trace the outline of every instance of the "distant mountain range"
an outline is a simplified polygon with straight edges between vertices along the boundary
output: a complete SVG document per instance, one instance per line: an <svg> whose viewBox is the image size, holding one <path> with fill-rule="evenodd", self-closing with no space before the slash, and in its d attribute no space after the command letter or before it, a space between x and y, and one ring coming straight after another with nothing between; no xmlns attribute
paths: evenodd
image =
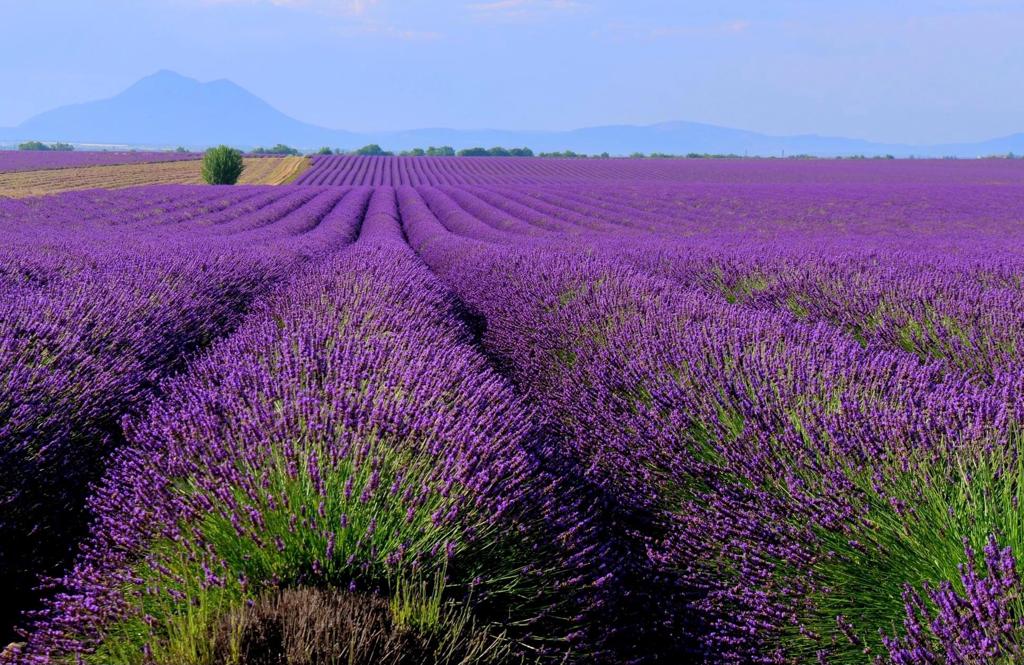
<svg viewBox="0 0 1024 665"><path fill-rule="evenodd" d="M85 145L200 148L223 143L243 148L282 143L306 150L327 146L349 150L373 142L389 150L448 145L458 149L477 146L531 147L534 151L573 151L581 153L623 155L634 153L727 153L755 156L774 156L804 154L820 156L879 155L934 157L948 156L969 157L1010 153L1024 154L1024 133L973 143L930 145L886 144L848 138L813 135L774 136L694 122L671 122L645 126L615 125L560 131L460 130L439 128L389 132L360 133L324 128L291 118L228 79L205 83L165 70L144 78L112 98L61 107L39 114L12 128L0 128L0 142L10 144L25 140L62 141Z"/></svg>

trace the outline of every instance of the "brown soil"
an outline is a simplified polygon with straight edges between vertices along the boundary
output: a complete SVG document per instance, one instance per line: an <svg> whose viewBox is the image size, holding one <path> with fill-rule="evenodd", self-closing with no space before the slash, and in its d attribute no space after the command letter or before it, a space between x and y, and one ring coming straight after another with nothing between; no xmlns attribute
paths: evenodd
<svg viewBox="0 0 1024 665"><path fill-rule="evenodd" d="M144 185L171 184L202 184L201 171L201 160L56 169L19 172L0 174L0 196L23 197L55 193L64 191L99 188L113 189ZM305 157L265 157L244 159L245 168L238 184L257 184L278 185L290 183L309 166L310 160Z"/></svg>

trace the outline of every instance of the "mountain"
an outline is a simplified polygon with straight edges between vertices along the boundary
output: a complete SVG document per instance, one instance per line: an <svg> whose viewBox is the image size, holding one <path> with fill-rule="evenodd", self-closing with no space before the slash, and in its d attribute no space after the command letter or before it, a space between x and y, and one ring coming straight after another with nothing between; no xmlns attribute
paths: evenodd
<svg viewBox="0 0 1024 665"><path fill-rule="evenodd" d="M264 101L228 80L220 80L204 83L164 70L142 79L113 98L61 107L36 115L15 128L6 130L0 136L12 139L159 146L203 146L224 143L248 146L281 142L304 146L321 145L325 142L355 142L350 133L328 130L296 120L275 109Z"/></svg>
<svg viewBox="0 0 1024 665"><path fill-rule="evenodd" d="M644 126L612 125L562 131L461 130L440 128L388 132L358 133L324 128L293 119L227 79L204 83L164 70L144 78L113 98L56 108L33 117L16 127L0 130L0 142L34 140L155 147L183 146L198 148L224 143L243 148L283 143L307 150L323 146L351 149L373 142L393 151L446 144L457 149L478 146L529 147L536 151L573 151L593 154L605 152L617 155L658 152L680 154L692 152L768 156L804 154L820 156L881 155L935 157L948 156L973 157L1011 152L1024 154L1024 133L982 142L926 146L877 143L855 139L814 135L776 136L694 122L670 122Z"/></svg>

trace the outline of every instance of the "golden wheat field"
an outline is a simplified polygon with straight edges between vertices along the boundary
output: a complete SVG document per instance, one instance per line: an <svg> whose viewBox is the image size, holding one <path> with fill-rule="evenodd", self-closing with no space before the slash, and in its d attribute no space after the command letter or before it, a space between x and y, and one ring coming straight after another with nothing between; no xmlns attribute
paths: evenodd
<svg viewBox="0 0 1024 665"><path fill-rule="evenodd" d="M98 188L121 188L144 185L173 184L201 184L201 159L175 162L134 164L26 171L0 174L0 196L15 197L25 197L74 190ZM290 183L309 167L310 161L306 156L248 158L244 159L245 167L238 184L259 184L278 185Z"/></svg>

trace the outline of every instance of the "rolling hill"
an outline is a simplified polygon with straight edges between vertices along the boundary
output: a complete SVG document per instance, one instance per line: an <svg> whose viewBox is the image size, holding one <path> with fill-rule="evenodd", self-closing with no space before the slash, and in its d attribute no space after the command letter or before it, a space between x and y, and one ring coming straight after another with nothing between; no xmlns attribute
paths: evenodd
<svg viewBox="0 0 1024 665"><path fill-rule="evenodd" d="M65 141L74 143L156 147L186 146L194 149L224 143L246 148L283 142L306 150L326 146L349 149L376 142L391 151L434 145L450 145L454 147L527 146L537 151L563 151L623 155L635 152L696 153L725 153L767 156L805 154L821 156L866 155L973 157L1011 152L1024 153L1024 133L976 143L923 146L877 143L856 139L815 135L777 136L695 122L669 122L645 126L611 125L561 131L464 130L440 128L387 132L360 133L324 128L294 119L234 83L223 79L204 83L165 69L142 79L112 98L60 107L35 116L12 128L0 129L0 140L9 143L26 140Z"/></svg>

